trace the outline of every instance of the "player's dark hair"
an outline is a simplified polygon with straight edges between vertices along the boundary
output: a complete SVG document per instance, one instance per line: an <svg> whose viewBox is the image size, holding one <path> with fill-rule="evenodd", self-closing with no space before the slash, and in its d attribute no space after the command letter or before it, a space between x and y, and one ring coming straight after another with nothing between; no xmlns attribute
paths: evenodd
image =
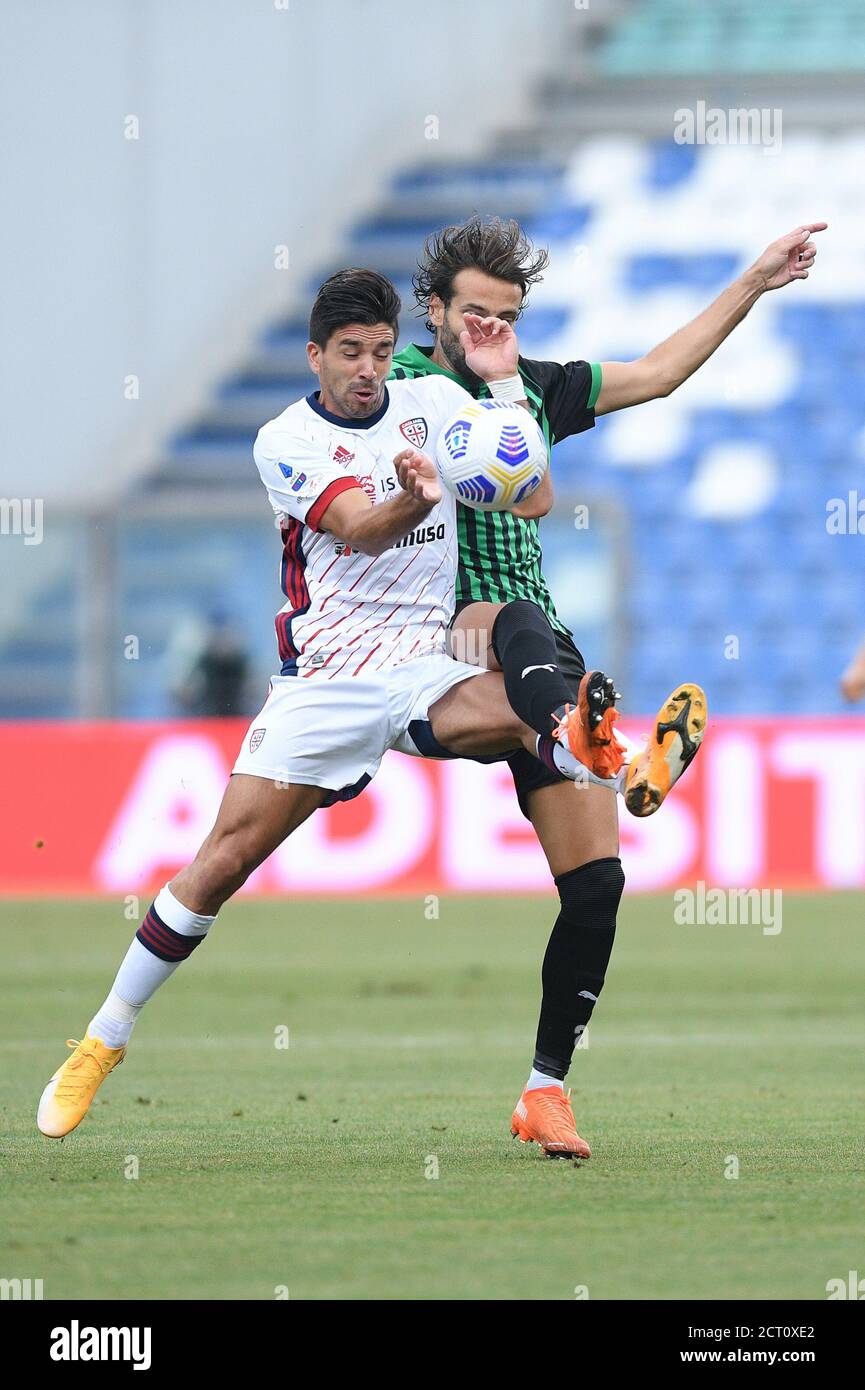
<svg viewBox="0 0 865 1390"><path fill-rule="evenodd" d="M413 280L416 301L421 308L427 310L431 295L437 295L447 308L452 300L454 279L461 270L474 269L519 286L524 300L531 285L541 279L549 261L549 253L544 249L536 249L515 219L484 218L476 214L463 223L445 227L428 237ZM434 326L428 317L425 321L427 329L434 334Z"/></svg>
<svg viewBox="0 0 865 1390"><path fill-rule="evenodd" d="M333 333L349 324L373 325L384 322L392 327L396 339L401 308L401 300L394 286L387 278L375 271L358 268L346 268L335 273L320 286L310 315L309 338L319 346L324 347Z"/></svg>

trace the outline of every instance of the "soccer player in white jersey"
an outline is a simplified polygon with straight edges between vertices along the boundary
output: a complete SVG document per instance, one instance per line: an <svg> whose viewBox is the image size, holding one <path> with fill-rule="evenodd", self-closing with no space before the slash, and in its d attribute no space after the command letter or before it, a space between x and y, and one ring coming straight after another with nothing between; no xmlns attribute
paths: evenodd
<svg viewBox="0 0 865 1390"><path fill-rule="evenodd" d="M252 871L318 808L358 794L373 776L389 747L417 753L410 731L418 725L428 726L436 743L453 753L481 757L509 752L520 744L535 752L538 736L517 718L507 701L501 676L452 659L446 648L446 630L453 613L457 556L454 498L441 490L434 463L420 450L467 395L459 385L441 378L388 383L400 304L392 284L372 271L348 270L331 277L320 290L310 320L309 360L321 390L291 406L259 432L254 456L282 532L285 606L276 621L282 667L246 736L212 830L193 861L159 892L125 956L110 992L71 1055L48 1082L39 1105L37 1124L45 1135L62 1138L79 1124L106 1075L123 1059L135 1019L156 990L202 942L223 903L239 889Z"/></svg>

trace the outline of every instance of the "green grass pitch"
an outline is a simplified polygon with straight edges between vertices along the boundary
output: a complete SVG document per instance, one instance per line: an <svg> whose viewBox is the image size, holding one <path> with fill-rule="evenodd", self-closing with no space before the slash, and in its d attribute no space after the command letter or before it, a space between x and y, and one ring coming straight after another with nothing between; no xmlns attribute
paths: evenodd
<svg viewBox="0 0 865 1390"><path fill-rule="evenodd" d="M530 1063L539 992L539 966L554 910L552 899L441 899L439 920L426 920L423 901L235 902L225 909L209 940L144 1010L124 1065L106 1081L85 1123L61 1145L36 1133L33 1114L42 1087L103 997L134 927L112 903L2 903L2 1277L43 1278L45 1298L272 1299L284 1288L292 1299L571 1299L582 1285L590 1298L825 1299L827 1280L865 1271L862 976L865 959L861 895L829 897L786 896L780 936L749 926L677 926L670 897L625 899L605 995L570 1074L578 1126L595 1151L586 1165L553 1162L510 1138L509 1117ZM275 1046L280 1028L288 1028L289 1047Z"/></svg>

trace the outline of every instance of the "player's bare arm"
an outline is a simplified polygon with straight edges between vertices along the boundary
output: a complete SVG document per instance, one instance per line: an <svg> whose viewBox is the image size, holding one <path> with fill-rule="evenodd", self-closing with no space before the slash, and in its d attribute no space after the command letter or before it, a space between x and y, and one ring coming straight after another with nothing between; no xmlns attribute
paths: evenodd
<svg viewBox="0 0 865 1390"><path fill-rule="evenodd" d="M515 384L521 382L518 371L519 348L515 331L511 323L499 317L464 313L464 330L459 336L467 364L476 375L487 383L513 380ZM537 518L547 514L552 508L554 499L551 473L548 469L541 484L528 499L507 509L516 515L526 519ZM513 396L524 409L530 409L525 396Z"/></svg>
<svg viewBox="0 0 865 1390"><path fill-rule="evenodd" d="M441 488L434 462L414 449L406 449L395 457L402 493L374 507L361 487L351 488L337 496L322 516L321 529L329 532L338 540L365 554L378 557L417 526L441 500Z"/></svg>
<svg viewBox="0 0 865 1390"><path fill-rule="evenodd" d="M863 642L842 676L840 684L841 692L845 699L852 703L857 702L865 698L865 642Z"/></svg>
<svg viewBox="0 0 865 1390"><path fill-rule="evenodd" d="M817 222L803 225L773 242L759 258L695 319L634 362L602 362L602 385L594 413L600 415L670 395L701 367L741 322L763 293L807 278L818 251L811 234L825 230L828 223Z"/></svg>

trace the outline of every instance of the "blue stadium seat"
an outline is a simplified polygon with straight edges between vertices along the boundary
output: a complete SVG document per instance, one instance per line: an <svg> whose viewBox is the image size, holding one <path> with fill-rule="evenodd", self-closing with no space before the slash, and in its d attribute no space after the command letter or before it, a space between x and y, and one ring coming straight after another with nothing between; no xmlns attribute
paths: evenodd
<svg viewBox="0 0 865 1390"><path fill-rule="evenodd" d="M675 187L689 179L694 172L698 159L698 147L694 144L678 144L672 141L659 141L653 146L651 161L646 173L646 181L649 187L659 190L665 190Z"/></svg>
<svg viewBox="0 0 865 1390"><path fill-rule="evenodd" d="M723 253L695 253L691 255L644 253L633 257L626 272L626 283L633 292L654 290L668 286L688 286L709 291L721 287L732 279L737 269L738 257Z"/></svg>

